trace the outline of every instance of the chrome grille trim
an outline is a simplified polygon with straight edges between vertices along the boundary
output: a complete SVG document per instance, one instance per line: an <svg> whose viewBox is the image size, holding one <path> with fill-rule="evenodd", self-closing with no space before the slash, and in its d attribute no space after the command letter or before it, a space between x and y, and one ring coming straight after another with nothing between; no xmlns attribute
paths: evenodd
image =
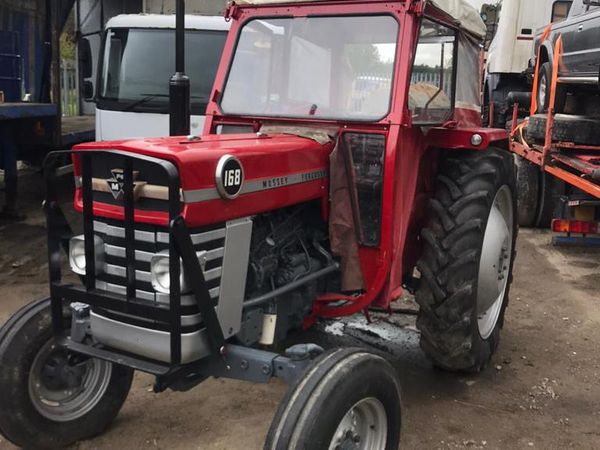
<svg viewBox="0 0 600 450"><path fill-rule="evenodd" d="M226 227L217 229L201 233L191 234L191 239L193 244L196 245L208 242L219 239L225 238L226 234ZM157 232L157 242L162 243L169 244L169 234L165 232Z"/></svg>
<svg viewBox="0 0 600 450"><path fill-rule="evenodd" d="M102 290L122 295L126 295L126 287L98 280L96 280L96 288ZM154 301L155 299L154 293L141 290L136 290L136 297L143 300Z"/></svg>
<svg viewBox="0 0 600 450"><path fill-rule="evenodd" d="M125 238L125 230L123 227L119 227L111 225L98 221L94 221L94 231L111 236L119 238ZM138 241L153 243L156 242L155 233L139 230L135 230L135 239Z"/></svg>
<svg viewBox="0 0 600 450"><path fill-rule="evenodd" d="M122 258L126 258L126 252L125 248L108 244L105 243L105 252L107 255ZM146 262L150 263L153 253L139 250L135 250L135 257L136 261Z"/></svg>
<svg viewBox="0 0 600 450"><path fill-rule="evenodd" d="M124 267L111 264L106 264L105 269L105 273L122 278L126 278L126 268ZM135 276L136 280L151 283L152 281L152 277L150 272L140 271L142 270L135 270Z"/></svg>
<svg viewBox="0 0 600 450"><path fill-rule="evenodd" d="M211 241L225 238L226 234L226 229L224 225L222 228L199 233L195 233L191 234L192 243L195 245L206 243ZM142 242L155 243L157 242L167 244L169 243L169 232L160 232L156 233L147 231L135 230L135 239ZM111 225L96 220L94 223L94 231L98 233L118 238L125 239L125 231L123 227Z"/></svg>
<svg viewBox="0 0 600 450"><path fill-rule="evenodd" d="M123 285L97 280L96 287L102 290L126 296L125 280L126 276L126 268L117 264L106 264L104 272L109 275L123 279ZM223 228L216 229L201 233L195 233L191 235L195 245L208 243L212 241L225 238L227 225L223 223ZM124 228L95 220L94 225L94 231L100 235L104 234L112 237L124 239ZM155 244L159 235L161 241L168 243L168 232L161 232L135 230L136 241L141 241ZM225 247L217 247L209 250L199 249L197 253L202 255L202 266L208 262L217 261L225 257ZM136 297L146 300L169 304L170 300L169 294L160 293L153 291L137 289ZM126 249L122 246L104 243L105 255L117 258L126 258ZM204 271L205 281L218 280L223 275L222 261L218 266ZM150 264L154 252L152 252L135 249L135 261ZM136 281L152 283L152 276L150 272L142 270L136 270ZM181 304L185 306L196 305L196 300L192 294L181 295ZM218 286L209 289L210 297L218 301L221 290L220 282Z"/></svg>
<svg viewBox="0 0 600 450"><path fill-rule="evenodd" d="M112 264L106 264L105 269L105 273L114 276L122 278L126 278L126 268ZM211 269L204 272L204 277L206 281L210 281L220 277L222 272L222 267L216 267L218 268ZM150 272L140 271L142 270L136 270L135 273L136 280L145 282L150 283L152 282L152 276Z"/></svg>
<svg viewBox="0 0 600 450"><path fill-rule="evenodd" d="M156 301L165 304L169 304L170 298L168 294L150 292L142 290L136 290L136 296L140 299L151 301ZM103 281L97 280L96 283L96 288L121 295L126 295L126 288L127 287L111 283L107 283ZM182 306L188 306L195 305L196 301L194 295L181 295L181 302ZM216 287L209 290L211 298L218 298L220 287Z"/></svg>

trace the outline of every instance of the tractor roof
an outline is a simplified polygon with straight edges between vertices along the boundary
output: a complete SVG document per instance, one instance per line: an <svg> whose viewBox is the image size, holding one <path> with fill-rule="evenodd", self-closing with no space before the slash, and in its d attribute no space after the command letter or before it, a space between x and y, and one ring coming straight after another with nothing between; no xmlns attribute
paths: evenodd
<svg viewBox="0 0 600 450"><path fill-rule="evenodd" d="M466 0L427 0L427 8L432 8L437 10L448 17L457 24L460 29L481 38L485 37L486 31L486 27L477 10ZM328 0L236 0L240 4L262 5L277 4L302 3L314 3Z"/></svg>

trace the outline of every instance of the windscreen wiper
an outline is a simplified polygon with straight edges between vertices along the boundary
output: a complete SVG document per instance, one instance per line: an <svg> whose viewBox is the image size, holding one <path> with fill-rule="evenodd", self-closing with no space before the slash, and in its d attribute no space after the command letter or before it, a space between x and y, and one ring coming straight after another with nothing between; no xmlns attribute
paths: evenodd
<svg viewBox="0 0 600 450"><path fill-rule="evenodd" d="M141 94L146 96L134 101L125 106L122 111L130 111L139 106L151 101L156 98L164 98L170 96L167 94ZM191 95L191 99L200 99L208 101L208 96Z"/></svg>
<svg viewBox="0 0 600 450"><path fill-rule="evenodd" d="M137 107L138 106L142 105L158 97L159 98L164 97L168 97L168 95L166 94L143 94L141 94L146 96L144 97L143 97L130 103L123 108L123 111L130 111Z"/></svg>

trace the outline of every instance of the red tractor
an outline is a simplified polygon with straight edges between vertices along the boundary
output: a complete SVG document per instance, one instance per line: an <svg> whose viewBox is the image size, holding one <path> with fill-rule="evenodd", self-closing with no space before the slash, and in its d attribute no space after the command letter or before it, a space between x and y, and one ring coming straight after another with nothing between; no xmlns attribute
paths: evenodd
<svg viewBox="0 0 600 450"><path fill-rule="evenodd" d="M486 30L476 11L462 0L328 1L230 5L225 15L232 23L209 102L203 135L82 144L73 150L76 188L74 207L82 215L83 233L75 236L60 208L51 170L46 170L50 297L20 309L0 330L0 431L8 440L25 447L56 447L99 434L111 423L128 395L134 369L156 375L155 391L190 389L211 375L263 383L280 376L292 385L276 414L265 443L265 449L397 449L400 437L400 392L396 374L386 359L362 349L324 350L315 344L294 345L281 355L270 350L293 330L305 329L319 319L352 315L374 306L385 309L406 289L416 292L422 348L436 366L453 371L480 371L496 349L507 303L517 234L514 166L505 131L481 128L479 107L480 41ZM61 281L61 257L63 250L80 282Z"/></svg>

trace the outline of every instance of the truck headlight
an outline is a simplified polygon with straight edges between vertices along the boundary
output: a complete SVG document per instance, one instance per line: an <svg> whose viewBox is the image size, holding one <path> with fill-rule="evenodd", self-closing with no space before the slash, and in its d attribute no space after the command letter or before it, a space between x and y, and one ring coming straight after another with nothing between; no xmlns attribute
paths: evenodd
<svg viewBox="0 0 600 450"><path fill-rule="evenodd" d="M170 293L170 259L168 250L164 250L152 256L151 261L151 272L152 286L157 292L166 293L166 294ZM182 294L187 293L192 289L186 279L181 258L180 260L180 291ZM203 271L205 264L205 259L204 254L207 252L203 251L201 252L197 252L197 256Z"/></svg>
<svg viewBox="0 0 600 450"><path fill-rule="evenodd" d="M86 275L85 239L83 235L79 235L70 239L69 248L69 263L73 272L80 275ZM95 271L97 275L99 273L103 270L104 260L104 243L101 238L95 235L94 240Z"/></svg>

